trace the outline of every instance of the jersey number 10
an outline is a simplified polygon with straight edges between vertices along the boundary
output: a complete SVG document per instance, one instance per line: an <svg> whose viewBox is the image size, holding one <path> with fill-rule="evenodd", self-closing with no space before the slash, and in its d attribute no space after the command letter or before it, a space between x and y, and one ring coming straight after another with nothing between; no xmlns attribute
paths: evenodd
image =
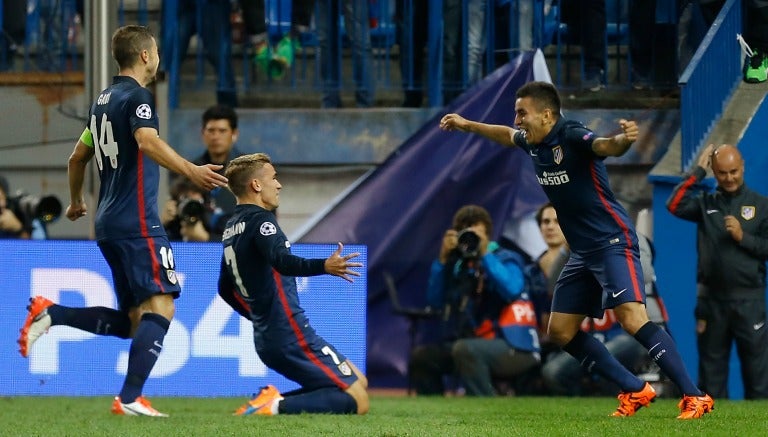
<svg viewBox="0 0 768 437"><path fill-rule="evenodd" d="M117 168L118 143L114 139L113 131L111 123L107 118L106 114L102 115L99 131L96 122L96 116L92 114L90 122L90 129L92 137L94 141L96 159L99 170L103 170L103 166L102 153L110 160L110 164L113 169Z"/></svg>

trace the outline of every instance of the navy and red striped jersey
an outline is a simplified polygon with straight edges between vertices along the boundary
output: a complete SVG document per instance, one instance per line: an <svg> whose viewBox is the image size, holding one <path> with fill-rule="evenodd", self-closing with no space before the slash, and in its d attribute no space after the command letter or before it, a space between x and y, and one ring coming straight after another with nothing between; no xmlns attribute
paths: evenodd
<svg viewBox="0 0 768 437"><path fill-rule="evenodd" d="M134 134L137 129L143 127L159 129L159 125L152 93L130 77L114 76L112 85L102 91L90 109L87 128L90 133L101 180L95 226L97 240L131 238L166 235L160 220L157 203L159 179L159 165L139 150Z"/></svg>
<svg viewBox="0 0 768 437"><path fill-rule="evenodd" d="M562 230L572 251L583 254L618 244L629 246L637 245L637 235L626 211L616 199L610 187L604 159L593 152L592 143L596 137L594 133L580 123L560 118L551 131L540 144L528 144L522 132L517 132L513 139L515 144L525 150L531 156L539 183L556 209Z"/></svg>
<svg viewBox="0 0 768 437"><path fill-rule="evenodd" d="M254 326L254 340L257 351L269 346L293 343L303 338L308 339L316 334L300 306L296 280L296 276L313 276L325 274L324 259L308 259L291 254L289 241L277 223L275 214L259 206L251 204L236 205L234 215L228 220L222 239L224 248L219 283L219 294L242 315L251 319Z"/></svg>

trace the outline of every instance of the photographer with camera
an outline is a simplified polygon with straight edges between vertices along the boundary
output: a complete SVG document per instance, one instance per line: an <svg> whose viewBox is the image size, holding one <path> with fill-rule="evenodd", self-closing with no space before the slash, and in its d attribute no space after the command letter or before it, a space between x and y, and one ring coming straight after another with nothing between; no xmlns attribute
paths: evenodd
<svg viewBox="0 0 768 437"><path fill-rule="evenodd" d="M25 231L22 220L18 217L10 207L8 203L9 198L8 193L8 184L5 178L0 175L0 238L5 239L9 239L18 238L27 239L30 237L29 233Z"/></svg>
<svg viewBox="0 0 768 437"><path fill-rule="evenodd" d="M171 198L164 205L161 212L161 220L171 241L199 242L218 241L217 236L211 232L210 219L210 204L208 192L199 188L186 178L176 180L171 190Z"/></svg>
<svg viewBox="0 0 768 437"><path fill-rule="evenodd" d="M540 362L536 320L533 306L524 290L523 259L519 254L503 248L490 239L492 232L492 223L489 212L478 205L466 205L459 209L453 219L453 226L444 235L438 259L433 262L427 292L427 302L432 307L442 309L442 337L439 344L420 345L414 349L408 369L417 393L425 395L443 394L443 376L454 374L459 377L468 396L492 396L496 394L492 379L512 378L525 372Z"/></svg>
<svg viewBox="0 0 768 437"><path fill-rule="evenodd" d="M47 239L47 224L51 223L58 219L62 211L62 207L58 198L52 195L42 196L36 196L19 191L11 197L8 182L4 177L0 175L0 238L43 239Z"/></svg>

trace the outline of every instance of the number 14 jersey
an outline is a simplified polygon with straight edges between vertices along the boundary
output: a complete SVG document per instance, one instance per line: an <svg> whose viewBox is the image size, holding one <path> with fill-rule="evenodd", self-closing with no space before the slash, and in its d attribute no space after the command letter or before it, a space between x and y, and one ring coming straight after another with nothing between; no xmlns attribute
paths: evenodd
<svg viewBox="0 0 768 437"><path fill-rule="evenodd" d="M93 147L101 181L95 227L97 240L131 238L166 235L159 217L157 202L159 179L159 165L139 150L134 134L137 129L145 127L160 131L152 93L130 77L116 75L111 86L102 91L90 109L87 125L80 139L86 144Z"/></svg>

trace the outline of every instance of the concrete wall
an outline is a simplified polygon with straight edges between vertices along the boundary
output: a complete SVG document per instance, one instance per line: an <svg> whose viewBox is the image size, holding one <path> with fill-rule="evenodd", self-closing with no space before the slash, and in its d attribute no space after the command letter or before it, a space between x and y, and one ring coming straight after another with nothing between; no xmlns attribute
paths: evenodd
<svg viewBox="0 0 768 437"><path fill-rule="evenodd" d="M269 153L277 163L280 179L284 187L280 212L282 226L289 236L360 177L383 160L398 146L430 118L432 111L378 108L363 110L289 110L239 109L241 135L238 147L247 153L262 151ZM59 197L65 208L69 200L66 170L67 159L84 126L88 107L81 82L73 81L62 84L51 82L49 77L47 82L29 85L4 86L0 95L0 128L4 134L0 139L0 171L9 181L12 191L23 189L30 194L53 194ZM205 151L200 138L202 109L180 109L171 113L165 121L169 128L160 134L184 157L193 158ZM73 223L63 218L48 226L51 238L91 238L93 213L85 218ZM94 174L86 182L87 191L98 192L98 176ZM87 196L86 201L93 212L97 206L93 196Z"/></svg>
<svg viewBox="0 0 768 437"><path fill-rule="evenodd" d="M60 84L51 81L44 83L3 87L0 96L0 128L4 135L0 136L0 171L9 181L11 193L20 188L32 194L56 194L66 206L68 202L68 190L66 172L66 163L76 141L83 129L87 105L83 101L84 90L81 84L66 83ZM66 220L60 220L49 227L50 235L84 238L90 234L86 222L73 224ZM95 206L91 199L85 199L89 204Z"/></svg>

